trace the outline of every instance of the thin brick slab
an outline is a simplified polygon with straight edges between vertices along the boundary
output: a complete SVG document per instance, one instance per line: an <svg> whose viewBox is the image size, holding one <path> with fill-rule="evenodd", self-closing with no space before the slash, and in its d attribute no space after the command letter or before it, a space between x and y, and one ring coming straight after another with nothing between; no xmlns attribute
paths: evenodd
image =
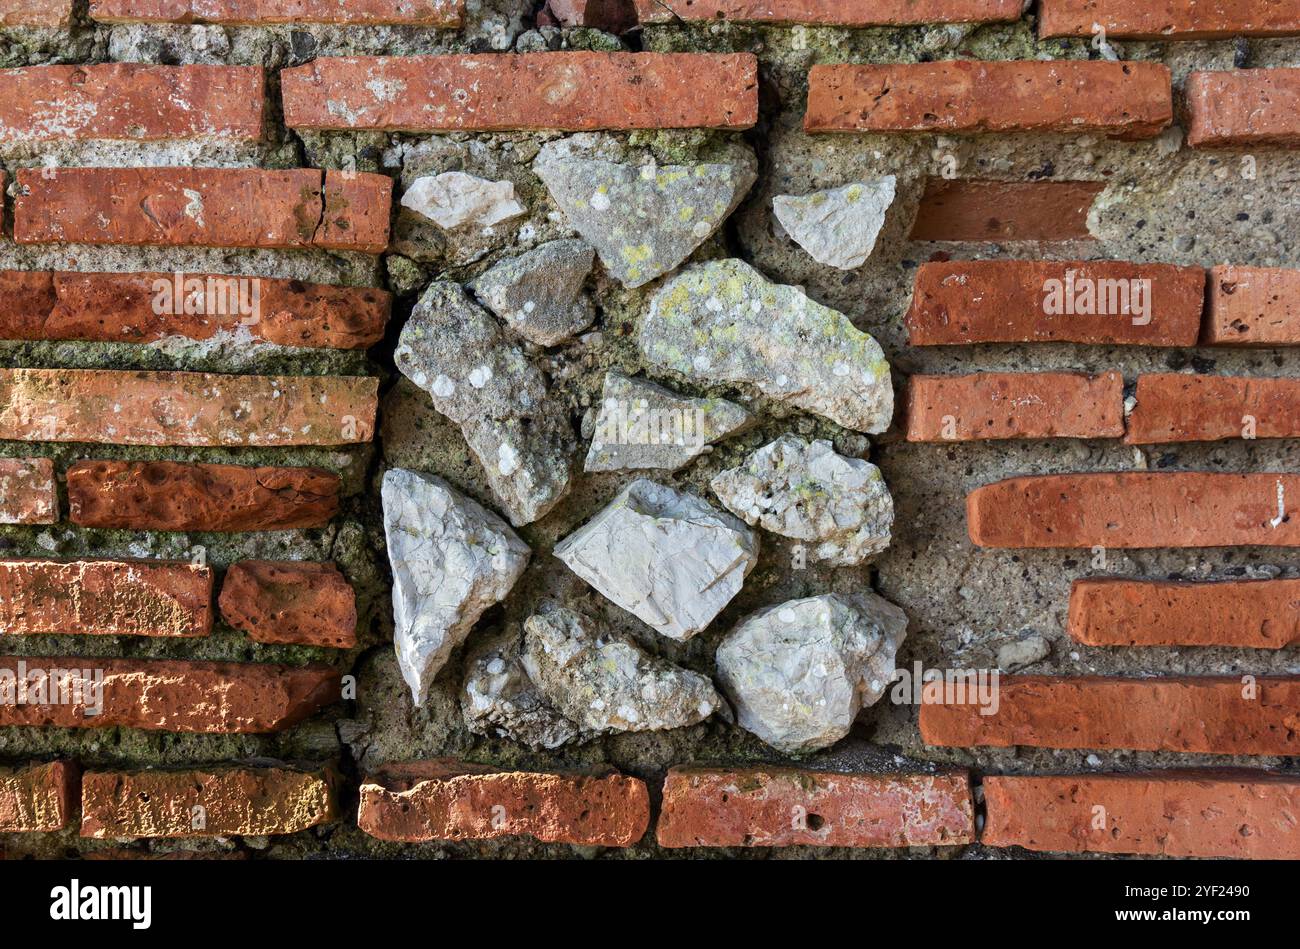
<svg viewBox="0 0 1300 949"><path fill-rule="evenodd" d="M242 561L231 566L224 578L219 603L222 618L228 625L245 632L256 642L350 649L356 645L357 610L355 592L342 573L333 563Z"/></svg>
<svg viewBox="0 0 1300 949"><path fill-rule="evenodd" d="M791 24L850 27L897 26L949 23L977 23L1010 22L1020 19L1024 6L1023 0L696 0L667 4L660 0L636 0L636 11L642 24L668 24L683 20L689 22L714 22L718 20L760 24Z"/></svg>
<svg viewBox="0 0 1300 949"><path fill-rule="evenodd" d="M1202 342L1207 345L1275 346L1300 344L1300 270L1238 266L1215 266L1210 273L1208 312Z"/></svg>
<svg viewBox="0 0 1300 949"><path fill-rule="evenodd" d="M980 373L958 376L912 376L908 382L908 402L907 441L921 442L1043 438L1117 438L1124 435L1123 377L1114 371L1096 376L1079 373L1046 372L1042 373Z"/></svg>
<svg viewBox="0 0 1300 949"><path fill-rule="evenodd" d="M1041 0L1039 7L1039 35L1044 38L1059 37L1093 37L1100 27L1112 39L1168 40L1228 39L1238 37L1300 36L1300 7L1292 0L1148 0L1138 3L1126 0Z"/></svg>
<svg viewBox="0 0 1300 949"><path fill-rule="evenodd" d="M1177 373L1150 373L1138 377L1135 405L1129 416L1126 442L1130 444L1156 444L1237 439L1300 438L1300 379L1196 375Z"/></svg>
<svg viewBox="0 0 1300 949"><path fill-rule="evenodd" d="M1277 68L1190 73L1186 81L1185 93L1188 116L1187 144L1194 148L1282 146L1293 147L1300 145L1300 69ZM1296 6L1295 22L1300 25L1300 6Z"/></svg>
<svg viewBox="0 0 1300 949"><path fill-rule="evenodd" d="M1035 181L1023 182L932 177L927 182L909 239L913 241L951 242L1053 242L1094 240L1087 223L1091 208L1105 186L1102 182L1063 181Z"/></svg>
<svg viewBox="0 0 1300 949"><path fill-rule="evenodd" d="M73 12L73 0L0 0L0 27L43 27L58 28L70 25Z"/></svg>
<svg viewBox="0 0 1300 949"><path fill-rule="evenodd" d="M74 762L56 761L50 763L0 769L0 833L47 832L63 830L73 819L78 769Z"/></svg>
<svg viewBox="0 0 1300 949"><path fill-rule="evenodd" d="M46 458L0 458L0 524L52 524L58 521L58 502L53 460Z"/></svg>
<svg viewBox="0 0 1300 949"><path fill-rule="evenodd" d="M354 26L403 25L444 28L461 26L465 0L90 0L91 19L107 23L158 23L217 24L225 26L264 26L295 23L334 24Z"/></svg>

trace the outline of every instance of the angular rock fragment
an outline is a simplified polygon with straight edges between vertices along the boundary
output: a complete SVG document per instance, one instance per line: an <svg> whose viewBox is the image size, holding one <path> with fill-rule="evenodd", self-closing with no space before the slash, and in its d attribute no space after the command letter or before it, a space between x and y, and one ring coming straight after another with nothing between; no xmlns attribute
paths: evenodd
<svg viewBox="0 0 1300 949"><path fill-rule="evenodd" d="M595 311L591 301L583 291L583 285L594 264L594 249L581 240L558 240L543 245L521 256L501 262L477 278L470 286L479 299L523 338L542 346L554 346L571 338L591 325L595 318Z"/></svg>
<svg viewBox="0 0 1300 949"><path fill-rule="evenodd" d="M546 515L568 490L576 438L561 402L550 397L547 378L518 347L508 342L498 321L469 299L457 283L432 283L403 329L395 356L398 369L431 395L436 410L458 424L476 458L484 468L491 489L515 526L528 524Z"/></svg>
<svg viewBox="0 0 1300 949"><path fill-rule="evenodd" d="M522 636L517 624L473 646L467 656L462 695L462 714L468 728L478 734L493 736L500 735L535 749L552 750L583 737L578 727L547 701L530 678L521 660Z"/></svg>
<svg viewBox="0 0 1300 949"><path fill-rule="evenodd" d="M891 175L872 181L857 182L843 187L815 192L804 196L778 196L773 199L774 213L785 231L811 256L820 263L844 270L853 270L862 266L873 252L886 215L896 196L896 178Z"/></svg>
<svg viewBox="0 0 1300 949"><path fill-rule="evenodd" d="M906 635L907 616L900 608L871 593L859 595L834 594L791 601L753 613L724 638L716 653L718 682L735 707L739 724L776 749L791 754L809 752L830 746L848 734L859 711L881 699L893 678L896 654Z"/></svg>
<svg viewBox="0 0 1300 949"><path fill-rule="evenodd" d="M463 642L482 613L507 595L527 565L531 551L499 517L456 492L437 476L393 468L384 475L382 497L388 551L393 573L394 639L400 668L417 707L423 704L427 690L454 649Z"/></svg>
<svg viewBox="0 0 1300 949"><path fill-rule="evenodd" d="M505 181L491 181L456 171L416 179L406 191L401 201L402 206L448 230L468 225L490 227L525 213L525 208L516 200L513 182Z"/></svg>
<svg viewBox="0 0 1300 949"><path fill-rule="evenodd" d="M708 446L752 425L754 416L740 406L721 398L699 399L684 397L653 383L612 372L606 375L600 409L585 466L587 472L650 469L673 471L682 468L707 450Z"/></svg>
<svg viewBox="0 0 1300 949"><path fill-rule="evenodd" d="M555 548L554 552L571 570L614 603L627 610L664 636L684 642L705 629L741 588L745 578L757 562L758 539L740 520L717 510L699 498L641 478L627 486L611 504Z"/></svg>
<svg viewBox="0 0 1300 949"><path fill-rule="evenodd" d="M793 435L785 435L750 455L742 466L722 472L712 480L711 487L725 506L748 523L790 538L815 544L809 552L812 559L838 567L855 565L889 547L894 514L892 499L879 468L869 462L836 454L830 442L821 440L809 443Z"/></svg>
<svg viewBox="0 0 1300 949"><path fill-rule="evenodd" d="M639 287L676 268L710 237L735 209L758 177L756 158L745 145L730 145L721 160L687 165L657 165L652 159L640 163L611 161L595 155L599 147L589 149L590 137L584 136L546 144L532 166L572 226L595 248L607 270L627 287Z"/></svg>
<svg viewBox="0 0 1300 949"><path fill-rule="evenodd" d="M799 288L774 284L741 260L727 259L693 266L664 285L655 295L640 335L640 349L653 363L703 383L731 382L749 384L770 397L823 416L847 428L870 433L884 432L892 421L894 402L889 365L877 341L856 329L843 314L812 301Z"/></svg>

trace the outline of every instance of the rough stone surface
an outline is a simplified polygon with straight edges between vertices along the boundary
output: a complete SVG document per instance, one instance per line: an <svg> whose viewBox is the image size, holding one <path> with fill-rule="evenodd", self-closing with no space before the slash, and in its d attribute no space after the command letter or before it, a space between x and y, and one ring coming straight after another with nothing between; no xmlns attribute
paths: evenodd
<svg viewBox="0 0 1300 949"><path fill-rule="evenodd" d="M1011 641L1000 647L997 653L997 666L1002 671L1010 671L1037 663L1050 655L1050 644L1041 636L1032 634Z"/></svg>
<svg viewBox="0 0 1300 949"><path fill-rule="evenodd" d="M56 761L52 763L0 769L0 832L6 833L53 832L63 830L74 818L74 803L77 768L72 762Z"/></svg>
<svg viewBox="0 0 1300 949"><path fill-rule="evenodd" d="M242 561L230 567L223 581L219 603L222 618L228 625L245 632L256 642L305 645L349 649L356 645L357 612L355 592L336 565L329 563Z"/></svg>
<svg viewBox="0 0 1300 949"><path fill-rule="evenodd" d="M773 199L774 212L783 229L817 262L843 270L855 270L863 265L874 250L887 213L896 196L896 178L892 175L873 181L865 181L801 196L778 196Z"/></svg>
<svg viewBox="0 0 1300 949"><path fill-rule="evenodd" d="M884 432L892 421L894 402L889 365L879 344L840 313L811 300L798 288L773 284L745 262L731 259L696 265L664 285L655 295L639 338L643 354L654 363L702 383L728 382L749 384L770 397L823 416L847 428L870 433Z"/></svg>
<svg viewBox="0 0 1300 949"><path fill-rule="evenodd" d="M543 245L518 257L502 261L474 280L470 286L476 296L515 332L527 340L542 346L554 346L566 341L591 325L595 319L595 308L582 289L594 263L594 249L581 240L557 240Z"/></svg>
<svg viewBox="0 0 1300 949"><path fill-rule="evenodd" d="M523 642L521 630L515 625L472 643L467 654L461 704L463 717L469 729L477 734L508 738L532 748L552 750L584 737L577 726L549 703L529 676L521 657Z"/></svg>
<svg viewBox="0 0 1300 949"><path fill-rule="evenodd" d="M394 642L401 671L417 707L423 705L431 683L486 609L506 597L528 563L530 550L499 517L456 492L437 476L393 468L384 475L382 495L389 560L393 571Z"/></svg>
<svg viewBox="0 0 1300 949"><path fill-rule="evenodd" d="M736 710L738 723L776 749L789 754L802 754L830 746L848 734L860 710L879 701L894 678L896 654L906 636L908 618L900 608L871 593L856 595L832 594L787 602L758 611L745 619L720 642L716 657L719 685Z"/></svg>
<svg viewBox="0 0 1300 949"><path fill-rule="evenodd" d="M402 196L401 205L447 229L469 226L488 228L523 214L526 210L516 199L514 185L508 181L490 181L461 172L447 172L434 176L417 178Z"/></svg>
<svg viewBox="0 0 1300 949"><path fill-rule="evenodd" d="M0 524L54 524L58 519L58 502L53 461L47 458L0 459Z"/></svg>
<svg viewBox="0 0 1300 949"><path fill-rule="evenodd" d="M612 503L556 547L553 554L600 593L666 637L684 642L704 630L735 596L758 560L758 539L741 521L717 510L698 497L641 478L627 486Z"/></svg>

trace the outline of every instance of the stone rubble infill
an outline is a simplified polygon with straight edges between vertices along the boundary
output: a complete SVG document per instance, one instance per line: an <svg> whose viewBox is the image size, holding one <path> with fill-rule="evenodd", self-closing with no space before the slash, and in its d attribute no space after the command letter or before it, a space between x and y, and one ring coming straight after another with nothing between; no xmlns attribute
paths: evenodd
<svg viewBox="0 0 1300 949"><path fill-rule="evenodd" d="M719 398L699 399L684 397L648 381L610 372L606 376L592 441L585 463L585 471L592 472L651 469L676 471L708 451L710 445L751 427L755 422L753 415L735 403Z"/></svg>
<svg viewBox="0 0 1300 949"><path fill-rule="evenodd" d="M469 286L479 300L523 338L540 346L555 346L570 339L593 324L596 315L594 306L582 288L594 264L594 249L582 240L557 240L542 245L520 256L502 261L473 281Z"/></svg>
<svg viewBox="0 0 1300 949"><path fill-rule="evenodd" d="M398 368L419 387L431 395L435 409L460 426L470 448L482 466L495 496L516 527L543 518L568 491L576 442L568 416L558 400L551 398L547 378L522 350L508 341L500 324L491 315L470 300L458 284L437 281L428 288L402 331L395 357Z"/></svg>
<svg viewBox="0 0 1300 949"><path fill-rule="evenodd" d="M657 290L640 334L640 349L651 362L702 384L741 383L753 386L767 396L822 416L844 427L867 433L885 432L893 419L894 397L889 366L877 341L856 329L845 315L812 301L798 288L773 284L742 260L729 259L692 266Z"/></svg>
<svg viewBox="0 0 1300 949"><path fill-rule="evenodd" d="M874 250L888 211L896 197L896 179L893 175L870 181L857 182L843 187L816 192L803 196L778 196L773 199L774 213L781 225L793 240L818 262L842 270L854 270L863 266Z"/></svg>
<svg viewBox="0 0 1300 949"><path fill-rule="evenodd" d="M544 145L532 166L574 229L595 248L607 271L627 287L640 287L680 266L731 215L757 179L757 163L752 151L739 143L727 146L726 160L687 165L625 164L593 156L603 145L600 137L580 136Z"/></svg>
<svg viewBox="0 0 1300 949"><path fill-rule="evenodd" d="M554 549L555 556L600 593L668 638L684 642L704 630L735 596L758 559L759 539L739 520L712 507L702 499L642 478L628 485L612 503Z"/></svg>
<svg viewBox="0 0 1300 949"><path fill-rule="evenodd" d="M861 709L880 700L894 677L896 654L906 636L907 616L900 608L871 593L859 595L833 594L788 602L753 613L723 639L716 652L717 674L723 693L733 703L739 724L773 747L788 754L800 754L828 747L846 736Z"/></svg>
<svg viewBox="0 0 1300 949"><path fill-rule="evenodd" d="M724 505L747 523L790 538L815 544L809 552L810 558L837 567L857 565L889 547L894 516L893 501L879 468L869 462L836 454L830 442L820 440L809 443L789 433L750 455L742 466L719 473L710 485Z"/></svg>
<svg viewBox="0 0 1300 949"><path fill-rule="evenodd" d="M394 468L383 476L382 498L389 559L393 570L394 641L399 665L417 707L422 706L430 684L485 610L506 597L526 567L531 551L498 516L458 493L436 476Z"/></svg>
<svg viewBox="0 0 1300 949"><path fill-rule="evenodd" d="M488 228L523 214L527 210L516 199L514 185L508 181L491 181L461 172L455 171L417 178L406 191L401 200L402 206L448 230L466 226Z"/></svg>
<svg viewBox="0 0 1300 949"><path fill-rule="evenodd" d="M505 737L534 749L552 750L587 736L582 735L576 725L548 703L529 676L521 660L523 640L519 626L513 625L489 637L477 637L468 649L461 699L462 716L468 728L474 733L491 737Z"/></svg>
<svg viewBox="0 0 1300 949"><path fill-rule="evenodd" d="M719 710L722 700L707 677L681 668L646 652L629 637L599 628L591 618L561 607L530 617L526 622L522 664L544 698L585 732L595 734L668 730L698 724Z"/></svg>

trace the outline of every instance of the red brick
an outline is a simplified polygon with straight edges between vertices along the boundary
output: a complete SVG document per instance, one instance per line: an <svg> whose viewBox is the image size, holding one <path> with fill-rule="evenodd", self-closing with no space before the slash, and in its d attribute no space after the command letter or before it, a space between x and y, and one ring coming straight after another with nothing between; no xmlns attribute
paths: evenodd
<svg viewBox="0 0 1300 949"><path fill-rule="evenodd" d="M325 665L298 666L60 656L34 657L4 656L0 658L0 727L124 728L181 733L248 734L278 732L297 724L342 698L339 673ZM50 691L38 691L51 676L62 686L57 703ZM101 672L100 696L93 685ZM58 676L56 669L75 674Z"/></svg>
<svg viewBox="0 0 1300 949"><path fill-rule="evenodd" d="M1129 472L1034 476L1015 478L977 489L968 496L967 508L970 537L977 546L1004 548L1088 548L1135 549L1243 546L1300 547L1300 517L1291 516L1290 509L1300 497L1300 476L1288 474L1248 474L1149 472ZM1279 522L1279 499L1288 511Z"/></svg>
<svg viewBox="0 0 1300 949"><path fill-rule="evenodd" d="M1124 435L1123 377L1114 371L1097 376L1064 372L1024 373L992 373L957 376L911 376L908 388L908 440L916 442L1065 437L1070 438L1116 438Z"/></svg>
<svg viewBox="0 0 1300 949"><path fill-rule="evenodd" d="M1240 439L1248 434L1255 438L1291 438L1300 436L1300 379L1191 375L1176 373L1156 373L1140 375L1137 383L1136 404L1129 417L1126 442L1130 444L1149 444Z"/></svg>
<svg viewBox="0 0 1300 949"><path fill-rule="evenodd" d="M327 130L364 129L419 132L450 130L494 131L689 128L750 128L757 120L757 59L751 54L553 52L549 53L426 56L418 57L327 57L281 72L286 123L294 129Z"/></svg>
<svg viewBox="0 0 1300 949"><path fill-rule="evenodd" d="M1139 4L1122 0L1042 0L1039 6L1039 32L1041 37L1093 36L1098 26L1104 29L1108 37L1116 39L1184 40L1232 38L1238 36L1300 36L1300 6L1293 0L1147 0Z"/></svg>
<svg viewBox="0 0 1300 949"><path fill-rule="evenodd" d="M930 63L878 65L842 64L813 66L809 77L810 89L805 125L807 132L1053 132L1071 134L1095 132L1126 138L1153 138L1172 123L1171 74L1167 66L1149 63L1089 61L1004 61L956 60Z"/></svg>
<svg viewBox="0 0 1300 949"><path fill-rule="evenodd" d="M962 747L1040 747L1066 749L1126 750L1239 755L1294 755L1300 752L1300 730L1296 730L1300 695L1300 678L1236 677L1175 677L1144 679L1077 677L1003 676L999 683L997 712L986 716L977 704L923 704L920 713L920 729L926 745Z"/></svg>
<svg viewBox="0 0 1300 949"><path fill-rule="evenodd" d="M0 769L0 833L27 832L52 832L64 829L72 821L78 771L74 762L56 761L51 763Z"/></svg>
<svg viewBox="0 0 1300 949"><path fill-rule="evenodd" d="M666 4L660 0L635 0L641 23L672 23L678 19L701 22L724 19L745 23L802 24L853 27L955 23L1011 22L1019 19L1024 7L1024 0L688 0Z"/></svg>
<svg viewBox="0 0 1300 949"><path fill-rule="evenodd" d="M1250 581L1188 582L1132 580L1119 578L1076 579L1072 587L1069 612L1069 632L1076 641L1092 646L1225 646L1279 650L1300 639L1300 580L1289 579Z"/></svg>
<svg viewBox="0 0 1300 949"><path fill-rule="evenodd" d="M11 440L104 443L129 445L259 447L306 445L343 445L370 441L373 436L379 380L366 377L287 377L220 375L206 373L56 369L0 369L0 438Z"/></svg>
<svg viewBox="0 0 1300 949"><path fill-rule="evenodd" d="M1099 182L1018 182L929 178L909 238L914 241L976 242L1041 241L1052 242L1093 239L1088 227L1088 216L1094 202L1105 186Z"/></svg>
<svg viewBox="0 0 1300 949"><path fill-rule="evenodd" d="M242 767L220 766L198 769L87 772L81 783L81 837L102 839L185 838L286 835L296 833L337 820L333 775L326 769L310 772L278 767Z"/></svg>
<svg viewBox="0 0 1300 949"><path fill-rule="evenodd" d="M0 635L88 635L164 637L207 637L212 630L214 577L211 568L184 562L136 560L132 561L83 560L77 561L17 559L0 561Z"/></svg>
<svg viewBox="0 0 1300 949"><path fill-rule="evenodd" d="M941 846L968 844L974 841L974 822L968 776L965 772L939 775L914 774L894 775L852 774L760 767L726 771L702 767L674 767L668 772L657 830L658 843L664 847L782 847L791 846L874 847Z"/></svg>
<svg viewBox="0 0 1300 949"><path fill-rule="evenodd" d="M264 72L258 67L194 65L177 67L113 63L81 66L45 66L0 70L0 139L18 143L92 139L125 140L153 140L213 137L253 140L262 137L265 100Z"/></svg>
<svg viewBox="0 0 1300 949"><path fill-rule="evenodd" d="M1044 776L984 777L983 782L987 815L981 842L994 847L1018 846L1035 851L1066 853L1099 853L1261 859L1295 859L1300 857L1300 825L1294 817L1300 807L1300 783L1294 775L1245 770L1176 771L1151 773Z"/></svg>
<svg viewBox="0 0 1300 949"><path fill-rule="evenodd" d="M156 23L205 23L235 26L310 23L361 25L410 25L453 28L461 25L465 0L308 0L91 0L90 11L92 19L109 23L151 22Z"/></svg>
<svg viewBox="0 0 1300 949"><path fill-rule="evenodd" d="M637 25L638 15L636 8L626 0L547 0L545 7L538 15L538 25L557 25L569 27L590 27L620 35Z"/></svg>
<svg viewBox="0 0 1300 949"><path fill-rule="evenodd" d="M0 0L0 27L36 26L41 27L64 27L70 24L73 12L73 0Z"/></svg>
<svg viewBox="0 0 1300 949"><path fill-rule="evenodd" d="M1136 264L1109 261L1067 262L986 260L924 263L918 268L912 304L906 319L911 346L924 346L987 343L1054 342L1195 347L1199 335L1204 297L1205 275L1201 268L1158 264ZM1141 314L1117 315L1048 314L1049 282L1057 281L1064 292L1073 280L1073 286L1112 287L1118 282L1149 281L1149 323Z"/></svg>
<svg viewBox="0 0 1300 949"><path fill-rule="evenodd" d="M1270 346L1300 344L1300 270L1231 266L1217 266L1210 273L1208 313L1202 343L1209 345Z"/></svg>
<svg viewBox="0 0 1300 949"><path fill-rule="evenodd" d="M1300 146L1300 69L1251 69L1217 72L1194 72L1188 76L1185 87L1188 117L1187 142L1190 147L1219 147ZM1300 23L1300 5L1296 5L1295 22Z"/></svg>
<svg viewBox="0 0 1300 949"><path fill-rule="evenodd" d="M356 645L357 615L354 590L334 563L243 561L232 566L226 573L219 602L222 617L230 626L248 633L256 642L350 649Z"/></svg>
<svg viewBox="0 0 1300 949"><path fill-rule="evenodd" d="M53 461L47 458L0 458L0 524L52 524L58 521L58 504Z"/></svg>
<svg viewBox="0 0 1300 949"><path fill-rule="evenodd" d="M489 767L442 759L391 766L362 783L358 823L363 832L382 840L404 842L484 840L516 836L533 837L543 842L626 848L640 841L649 824L649 794L643 781L613 772L598 775L495 771Z"/></svg>
<svg viewBox="0 0 1300 949"><path fill-rule="evenodd" d="M377 254L387 249L392 182L384 176L303 169L284 170L189 168L68 168L49 176L36 169L19 169L14 215L14 240L21 244L70 243L145 246L199 246L356 251Z"/></svg>

